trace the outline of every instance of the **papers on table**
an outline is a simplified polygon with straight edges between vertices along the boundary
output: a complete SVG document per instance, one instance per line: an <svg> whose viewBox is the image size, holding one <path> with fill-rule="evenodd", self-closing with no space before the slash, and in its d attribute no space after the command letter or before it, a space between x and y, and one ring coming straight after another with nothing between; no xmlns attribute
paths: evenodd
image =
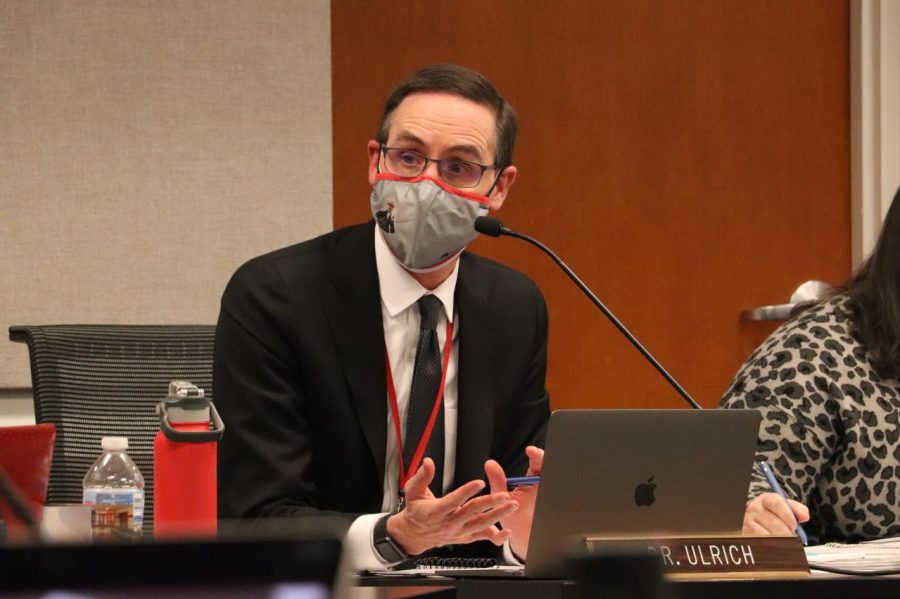
<svg viewBox="0 0 900 599"><path fill-rule="evenodd" d="M900 569L900 537L890 538L856 544L829 543L824 545L807 547L805 551L810 567L823 566L829 568L840 568L862 573L883 570Z"/></svg>

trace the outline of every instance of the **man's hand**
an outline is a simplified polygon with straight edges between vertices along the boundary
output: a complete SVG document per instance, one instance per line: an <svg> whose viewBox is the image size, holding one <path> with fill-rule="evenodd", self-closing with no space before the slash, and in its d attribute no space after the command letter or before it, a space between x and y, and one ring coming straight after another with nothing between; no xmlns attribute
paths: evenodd
<svg viewBox="0 0 900 599"><path fill-rule="evenodd" d="M775 493L763 493L748 503L744 517L742 530L744 534L794 534L799 522L805 522L809 520L809 510L804 504L788 499L790 509L781 496Z"/></svg>
<svg viewBox="0 0 900 599"><path fill-rule="evenodd" d="M515 488L510 495L519 505L519 509L508 516L502 518L500 522L503 530L511 532L510 541L510 547L515 555L523 561L527 559L528 548L535 505L539 485ZM493 460L488 460L485 464L485 469L490 485L492 495L500 493L507 490L507 482L505 473L499 463ZM529 459L529 465L526 475L531 476L540 476L544 454L543 450L534 446L528 446L525 451Z"/></svg>
<svg viewBox="0 0 900 599"><path fill-rule="evenodd" d="M470 481L437 500L428 487L434 476L435 470L433 461L426 457L416 474L408 480L404 488L406 508L388 519L387 526L388 534L399 543L408 554L416 555L432 548L452 544L463 544L486 539L497 545L503 544L511 535L510 531L498 529L496 522L513 514L519 506L503 486L504 491L474 498L485 486L484 482L479 480Z"/></svg>

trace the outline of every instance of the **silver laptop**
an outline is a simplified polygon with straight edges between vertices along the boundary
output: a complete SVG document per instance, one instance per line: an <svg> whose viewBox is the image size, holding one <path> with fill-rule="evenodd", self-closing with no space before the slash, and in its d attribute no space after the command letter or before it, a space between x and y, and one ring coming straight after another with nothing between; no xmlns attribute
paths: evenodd
<svg viewBox="0 0 900 599"><path fill-rule="evenodd" d="M526 577L563 577L566 551L585 536L644 536L674 534L740 534L761 417L756 410L557 410L550 417L544 462L525 570Z"/></svg>

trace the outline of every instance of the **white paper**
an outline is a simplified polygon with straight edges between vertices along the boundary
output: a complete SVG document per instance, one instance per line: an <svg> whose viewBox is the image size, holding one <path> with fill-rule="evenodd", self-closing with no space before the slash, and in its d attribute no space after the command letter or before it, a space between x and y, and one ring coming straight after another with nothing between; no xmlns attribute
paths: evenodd
<svg viewBox="0 0 900 599"><path fill-rule="evenodd" d="M828 543L824 545L807 547L805 551L810 567L813 568L817 565L866 572L900 568L900 536L855 544Z"/></svg>

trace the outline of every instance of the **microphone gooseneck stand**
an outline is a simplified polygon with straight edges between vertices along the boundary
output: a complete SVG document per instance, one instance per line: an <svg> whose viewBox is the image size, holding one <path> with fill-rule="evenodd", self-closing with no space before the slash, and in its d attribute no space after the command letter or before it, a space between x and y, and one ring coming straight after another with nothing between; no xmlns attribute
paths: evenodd
<svg viewBox="0 0 900 599"><path fill-rule="evenodd" d="M693 409L703 409L618 319L604 304L556 254L541 242L527 235L511 230L504 226L501 221L491 217L481 216L475 220L475 229L480 233L491 237L508 236L523 240L537 247L552 259L620 332L685 400Z"/></svg>

